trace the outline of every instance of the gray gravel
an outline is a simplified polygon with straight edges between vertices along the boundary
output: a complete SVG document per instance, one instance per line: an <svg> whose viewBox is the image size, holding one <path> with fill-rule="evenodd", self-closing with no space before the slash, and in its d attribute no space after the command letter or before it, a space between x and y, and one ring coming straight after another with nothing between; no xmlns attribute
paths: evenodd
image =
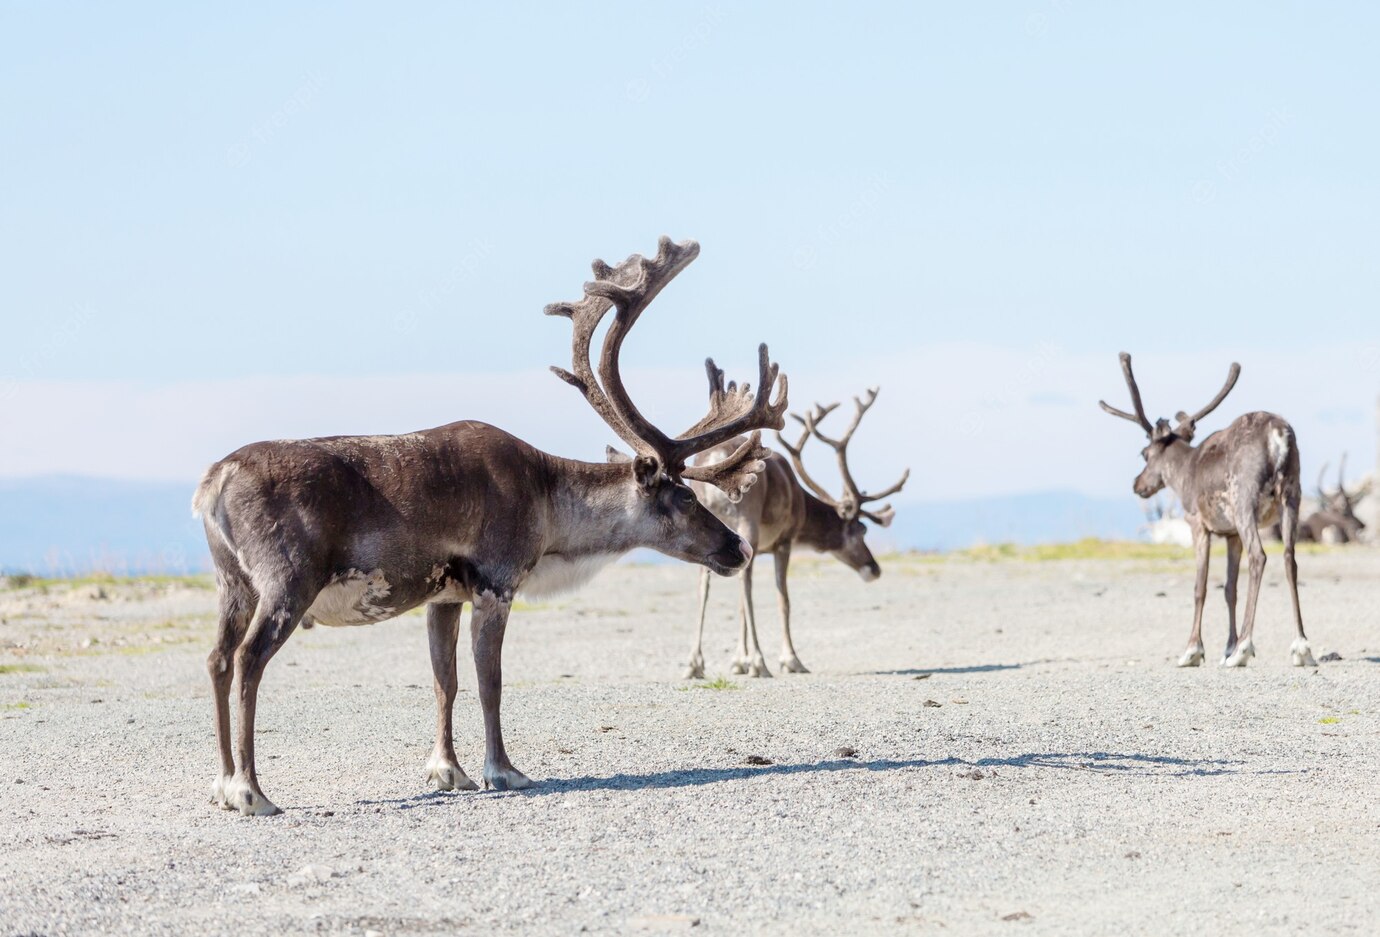
<svg viewBox="0 0 1380 937"><path fill-rule="evenodd" d="M211 636L212 593L179 586L0 591L0 665L28 665L0 673L0 933L254 933L887 932L1129 934L1376 933L1380 928L1380 636L1375 635L1380 553L1362 548L1302 556L1303 600L1315 652L1343 656L1312 671L1288 667L1289 621L1278 558L1271 560L1251 668L1175 670L1189 624L1192 564L1179 560L966 561L892 560L871 587L830 562L793 564L796 647L814 672L709 688L677 680L690 644L694 569L619 566L573 597L514 614L506 647L505 731L514 764L542 783L530 793L428 793L421 781L435 714L421 617L361 628L298 633L268 668L258 717L261 781L283 816L249 820L209 805L214 755L203 659ZM726 673L734 645L735 588L716 580L705 649L711 675ZM483 742L472 674L463 670L456 731L461 764L479 776ZM778 642L770 588L758 585L764 643L773 662ZM1220 591L1212 592L1206 636L1217 656L1226 630Z"/></svg>

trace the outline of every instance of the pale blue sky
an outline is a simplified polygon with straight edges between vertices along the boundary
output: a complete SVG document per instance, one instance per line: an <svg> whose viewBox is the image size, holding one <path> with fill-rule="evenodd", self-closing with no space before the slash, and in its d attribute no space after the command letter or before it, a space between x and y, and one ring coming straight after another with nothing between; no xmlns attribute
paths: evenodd
<svg viewBox="0 0 1380 937"><path fill-rule="evenodd" d="M545 302L575 297L592 259L654 249L657 234L700 239L704 254L641 323L625 357L645 368L689 369L707 353L746 368L760 339L796 374L862 373L875 354L900 373L926 348L954 343L1020 351L1041 342L1071 356L1106 356L1105 381L1056 392L1071 407L1123 393L1114 354L1124 346L1144 358L1204 352L1211 370L1182 377L1205 400L1234 356L1258 382L1250 401L1326 425L1301 382L1331 379L1335 350L1376 341L1380 221L1376 103L1380 9L1372 4L1116 4L1034 0L996 5L857 5L603 4L583 14L569 5L420 6L400 12L353 4L235 6L11 4L0 6L0 302L5 344L0 376L36 391L20 409L42 411L52 389L134 385L146 402L191 382L506 373L568 363L568 325L540 315ZM1347 369L1368 371L1339 392L1348 427L1326 443L1368 451L1380 358L1360 356ZM952 399L888 401L934 426L1005 378L965 365L946 382ZM349 432L348 398L325 419L318 403L292 427ZM72 455L0 464L0 474L83 468ZM150 437L163 415L154 406L127 413L131 441ZM1053 400L1037 369L1017 379L1026 403ZM972 473L956 461L953 486L934 478L935 493L970 493ZM401 412L356 430L412 429L422 413ZM113 451L87 473L141 474ZM1071 481L1070 487L1124 489L1120 475ZM1262 376L1251 355L1303 364ZM34 448L58 453L67 443L59 423ZM482 401L454 400L452 418L483 414ZM205 462L247 439L206 442ZM573 393L557 420L585 419ZM798 386L799 402L838 391ZM1173 399L1151 407L1167 413L1196 401Z"/></svg>

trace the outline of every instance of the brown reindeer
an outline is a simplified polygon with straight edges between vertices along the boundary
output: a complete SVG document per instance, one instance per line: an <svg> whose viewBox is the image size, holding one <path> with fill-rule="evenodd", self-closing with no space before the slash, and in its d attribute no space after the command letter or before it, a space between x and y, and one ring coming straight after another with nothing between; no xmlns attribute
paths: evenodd
<svg viewBox="0 0 1380 937"><path fill-rule="evenodd" d="M1199 665L1205 659L1200 627L1207 588L1211 536L1225 537L1227 544L1226 600L1230 627L1222 666L1244 666L1254 654L1253 627L1266 558L1259 530L1279 518L1284 545L1284 562L1297 632L1289 652L1294 666L1316 666L1304 630L1299 602L1295 545L1300 500L1299 457L1295 432L1284 419L1272 413L1254 412L1239 417L1224 430L1211 434L1197 448L1192 445L1198 422L1214 410L1235 386L1241 367L1233 362L1227 381L1211 402L1191 416L1179 411L1176 426L1161 418L1153 425L1146 416L1127 352L1119 356L1135 413L1127 413L1100 401L1105 412L1138 424L1150 439L1142 454L1146 466L1133 483L1135 494L1147 499L1167 485L1179 496L1192 531L1197 563L1194 618L1188 646L1177 663L1182 667ZM1250 576L1243 625L1239 640L1236 627L1237 582L1242 551L1248 555Z"/></svg>
<svg viewBox="0 0 1380 937"><path fill-rule="evenodd" d="M837 441L820 434L817 424L839 405L818 406L806 416L792 415L806 429L794 447L778 434L777 438L791 456L800 479L812 490L806 492L784 458L772 452L766 459L766 468L755 485L736 503L702 483L692 485L708 508L753 547L754 557L770 551L774 556L775 578L782 621L781 669L786 672L807 673L794 648L790 630L790 601L786 579L792 550L796 544L832 555L870 582L880 577L881 569L866 544L864 519L884 527L890 524L895 512L888 506L866 511L864 505L900 491L908 478L908 468L896 485L875 493L863 493L858 487L847 464L847 446L865 413L876 399L878 389L870 389L865 402L855 397L856 412L852 424ZM758 641L752 595L753 559L742 569L741 622L739 648L731 672L756 677L771 677ZM812 479L805 470L800 452L811 435L835 449L845 492L836 498ZM696 636L685 678L705 677L702 640L710 582L703 570L699 582L699 609ZM698 457L702 459L722 458L736 443L731 441ZM715 378L711 372L711 395Z"/></svg>
<svg viewBox="0 0 1380 937"><path fill-rule="evenodd" d="M539 596L578 586L619 555L644 546L727 575L745 567L753 549L698 502L686 481L710 483L737 497L764 471L760 430L784 426L786 380L761 345L756 396L746 387L713 399L708 414L687 432L672 438L646 420L628 396L619 373L619 352L629 331L660 290L699 254L697 243L662 240L654 260L635 255L613 268L597 260L581 301L546 307L573 322L573 372L552 369L575 388L637 455L627 464L585 463L544 453L493 426L463 421L411 434L262 442L245 447L209 467L192 503L204 522L216 570L220 609L218 638L209 659L220 761L212 799L223 807L254 816L278 812L261 790L253 757L256 696L265 665L301 622L337 626L373 624L425 604L438 710L436 740L425 774L442 789L475 789L454 755L452 732L458 631L463 603L472 602L471 638L485 729L484 784L499 790L525 788L533 782L510 764L500 726L501 648L514 594ZM724 459L688 468L687 459L731 439L742 440ZM596 373L589 356L593 334L610 309L614 310ZM238 674L238 734L230 735L230 690Z"/></svg>
<svg viewBox="0 0 1380 937"><path fill-rule="evenodd" d="M1300 522L1298 540L1322 543L1328 530L1333 531L1336 541L1342 543L1358 542L1366 524L1355 514L1355 506L1371 491L1369 482L1352 492L1346 491L1345 480L1346 453L1340 462L1336 492L1330 493L1325 490L1324 480L1329 465L1325 464L1320 471L1317 486L1318 509Z"/></svg>

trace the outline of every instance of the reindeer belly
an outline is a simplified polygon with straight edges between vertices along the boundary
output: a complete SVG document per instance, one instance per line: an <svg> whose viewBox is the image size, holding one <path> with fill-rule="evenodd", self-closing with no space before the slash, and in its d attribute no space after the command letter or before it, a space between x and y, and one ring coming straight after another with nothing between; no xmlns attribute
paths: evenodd
<svg viewBox="0 0 1380 937"><path fill-rule="evenodd" d="M572 558L553 554L542 557L524 579L518 589L518 593L528 598L544 598L575 590L586 583L605 567L617 559L617 554L608 553Z"/></svg>
<svg viewBox="0 0 1380 937"><path fill-rule="evenodd" d="M382 569L376 569L368 573L352 569L345 573L334 576L331 582L320 591L306 613L306 617L317 623L328 626L355 626L372 624L398 615L412 607L417 602L402 602Z"/></svg>

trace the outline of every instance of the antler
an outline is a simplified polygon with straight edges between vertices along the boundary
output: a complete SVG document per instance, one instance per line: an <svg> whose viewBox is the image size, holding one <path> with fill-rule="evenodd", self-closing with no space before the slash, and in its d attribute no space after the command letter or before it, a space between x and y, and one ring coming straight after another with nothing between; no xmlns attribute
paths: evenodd
<svg viewBox="0 0 1380 937"><path fill-rule="evenodd" d="M672 439L644 417L630 398L620 376L619 357L625 336L662 288L699 255L699 244L689 240L678 244L663 236L653 260L634 254L614 268L599 260L593 261L594 280L584 285L584 297L575 303L553 303L544 312L572 319L572 371L553 366L556 375L578 389L616 434L641 455L656 460L666 475L684 477L687 458L741 434L783 426L788 382L769 357L765 343L759 347L760 381L756 397L748 401L749 386L723 385L723 374L710 360L706 363L711 385L711 412L682 436ZM760 434L721 463L696 469L690 475L725 487L733 498L753 482L767 451L760 446ZM595 330L611 308L617 312L604 338L597 375L590 361L590 347ZM775 403L769 398L779 379L780 389Z"/></svg>
<svg viewBox="0 0 1380 937"><path fill-rule="evenodd" d="M705 363L709 387L709 410L703 417L678 437L678 443L687 448L686 456L719 444L705 445L704 440L713 439L724 433L731 433L728 438L738 435L737 426L753 424L753 412L760 410L773 420L775 426L783 425L780 414L784 410L787 393L787 378L782 374L777 404L772 404L767 395L777 376L778 367L770 363L766 346L759 347L759 367L761 379L756 397L752 396L750 383L725 382L725 374L710 357ZM726 458L711 464L687 467L681 470L681 477L713 484L722 489L732 502L737 502L763 471L768 450L762 446L760 430L754 429L747 440Z"/></svg>
<svg viewBox="0 0 1380 937"><path fill-rule="evenodd" d="M1317 484L1317 491L1320 507L1326 508L1331 506L1333 496L1329 495L1325 490L1325 476L1330 463L1325 462L1320 469Z"/></svg>
<svg viewBox="0 0 1380 937"><path fill-rule="evenodd" d="M1369 480L1364 482L1354 490L1348 492L1345 486L1345 468L1347 455L1344 451L1340 464L1338 476L1338 496L1343 503L1348 513L1352 513L1357 502L1365 498L1370 492L1371 484Z"/></svg>
<svg viewBox="0 0 1380 937"><path fill-rule="evenodd" d="M802 456L803 447L812 435L810 427L812 422L816 423L838 406L837 402L826 407L817 403L813 414L808 418L793 413L791 417L804 426L804 433L794 447L778 432L776 436L778 442L790 455L797 474L816 496L829 505L838 508L840 502L809 475L805 468Z"/></svg>
<svg viewBox="0 0 1380 937"><path fill-rule="evenodd" d="M1143 428L1147 435L1153 437L1155 429L1145 414L1138 386L1133 374L1131 357L1129 353L1121 352L1119 356L1124 376L1129 389L1135 411L1134 415L1113 407L1104 401L1099 401L1101 408L1106 412L1112 415L1138 424Z"/></svg>
<svg viewBox="0 0 1380 937"><path fill-rule="evenodd" d="M1198 411L1191 417L1182 411L1176 413L1176 418L1179 422L1179 426L1175 428L1175 433L1187 440L1191 440L1196 427L1196 423L1217 408L1234 387L1239 377L1241 369L1240 363L1232 362L1226 382L1216 396L1204 407Z"/></svg>
<svg viewBox="0 0 1380 937"><path fill-rule="evenodd" d="M861 490L852 476L847 459L847 447L865 414L875 401L879 388L868 389L866 403L859 397L854 398L856 411L853 420L839 439L833 439L820 432L817 424L837 407L837 402L826 407L817 404L815 410L797 418L806 427L806 434L796 446L792 448L778 433L778 438L790 454L795 465L803 480L824 500L831 504L845 517L863 516L882 526L889 526L894 516L894 510L887 504L873 511L863 510L862 505L887 497L901 490L910 475L908 468L895 484L879 492L867 493ZM843 498L832 498L805 473L800 454L804 444L811 434L835 450L844 486Z"/></svg>

